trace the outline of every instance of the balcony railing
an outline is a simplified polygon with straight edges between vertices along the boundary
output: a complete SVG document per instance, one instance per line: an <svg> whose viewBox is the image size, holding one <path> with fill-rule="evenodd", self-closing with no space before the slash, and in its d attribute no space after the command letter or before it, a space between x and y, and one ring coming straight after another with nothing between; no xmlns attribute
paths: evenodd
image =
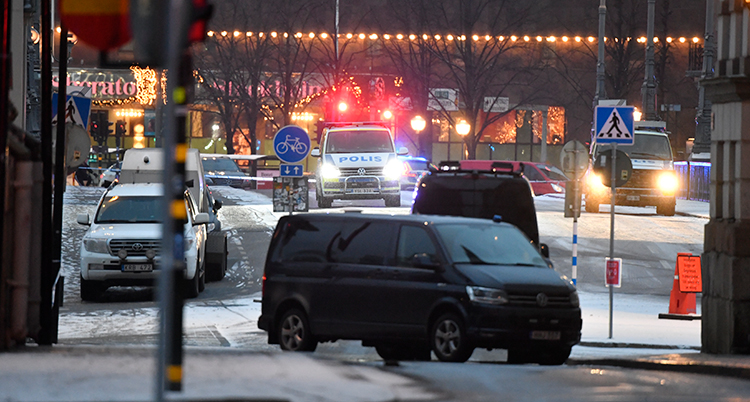
<svg viewBox="0 0 750 402"><path fill-rule="evenodd" d="M710 178L711 162L699 162L682 161L673 163L680 182L680 188L678 191L677 197L682 199L703 201L708 202L710 198Z"/></svg>

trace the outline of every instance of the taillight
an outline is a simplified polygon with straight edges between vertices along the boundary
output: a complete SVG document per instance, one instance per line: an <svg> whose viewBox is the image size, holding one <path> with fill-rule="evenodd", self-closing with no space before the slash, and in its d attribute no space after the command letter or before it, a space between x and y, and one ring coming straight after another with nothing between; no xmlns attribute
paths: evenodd
<svg viewBox="0 0 750 402"><path fill-rule="evenodd" d="M265 288L266 278L267 280L265 273L264 274L262 277L262 299L265 293Z"/></svg>

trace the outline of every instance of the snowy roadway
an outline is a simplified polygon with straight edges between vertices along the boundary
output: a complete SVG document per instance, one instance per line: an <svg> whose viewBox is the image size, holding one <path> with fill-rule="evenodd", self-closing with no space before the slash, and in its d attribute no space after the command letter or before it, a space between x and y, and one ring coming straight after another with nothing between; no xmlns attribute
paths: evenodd
<svg viewBox="0 0 750 402"><path fill-rule="evenodd" d="M616 220L616 255L624 259L623 287L615 291L614 337L608 338L608 295L603 283L603 259L608 254L609 236L609 214L584 214L579 221L579 284L584 324L582 341L584 345L604 345L614 342L631 346L695 348L700 347L700 321L676 321L658 320L657 315L668 311L676 252L700 253L706 219L683 216L668 217L656 216L652 208L618 208ZM278 350L277 346L266 345L265 332L258 330L260 277L268 239L280 213L273 213L267 193L219 187L214 192L225 203L220 212L223 228L230 233L230 270L222 282L208 284L205 292L196 299L188 301L185 308L185 341L188 346L219 346L263 351ZM92 211L102 190L93 188L68 187L65 204L63 273L66 277L65 305L61 312L59 334L60 344L131 345L154 345L157 337L158 312L151 289L126 288L108 291L100 303L83 303L79 300L77 255L83 228L75 222L75 214ZM549 244L556 269L570 276L570 251L572 220L562 215L562 198L536 197L541 241ZM379 359L372 348L362 348L356 341L320 345L316 354L351 361L373 361ZM334 203L334 211L340 210L337 206L357 207L369 212L395 214L408 213L408 207L384 208L381 201ZM613 349L588 346L576 346L571 357L611 355ZM483 351L477 350L471 360L500 361L505 359L504 351ZM641 348L617 349L618 353L653 353ZM409 202L411 194L403 191L402 198L405 206Z"/></svg>

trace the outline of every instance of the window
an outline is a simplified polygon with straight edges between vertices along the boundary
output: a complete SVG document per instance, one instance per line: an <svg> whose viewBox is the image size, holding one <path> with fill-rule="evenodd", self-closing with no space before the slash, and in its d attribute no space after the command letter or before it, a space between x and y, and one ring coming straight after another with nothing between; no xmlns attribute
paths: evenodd
<svg viewBox="0 0 750 402"><path fill-rule="evenodd" d="M394 152L389 132L385 130L354 130L350 131L331 131L327 133L326 148L326 152L331 153L381 152Z"/></svg>
<svg viewBox="0 0 750 402"><path fill-rule="evenodd" d="M392 248L391 244L392 235L390 235L392 225L377 222L356 221L345 224L340 236L333 238L331 255L335 261L342 263L362 264L371 265L385 265Z"/></svg>
<svg viewBox="0 0 750 402"><path fill-rule="evenodd" d="M517 228L510 225L491 224L441 224L435 226L437 231L447 246L447 250L454 263L461 263L495 265L530 266L543 267L548 266L539 253L529 240Z"/></svg>
<svg viewBox="0 0 750 402"><path fill-rule="evenodd" d="M400 230L397 253L397 265L404 267L412 267L412 260L414 256L425 254L429 257L431 262L439 262L437 255L437 250L433 242L428 233L424 228L416 226L402 226Z"/></svg>
<svg viewBox="0 0 750 402"><path fill-rule="evenodd" d="M391 226L384 223L361 221L356 221L345 223L327 221L303 220L290 221L282 231L276 261L317 262L332 262L373 265L384 265L392 251L391 238Z"/></svg>
<svg viewBox="0 0 750 402"><path fill-rule="evenodd" d="M531 181L546 181L544 177L542 175L534 166L530 164L522 163L523 174Z"/></svg>
<svg viewBox="0 0 750 402"><path fill-rule="evenodd" d="M275 261L318 262L332 261L327 254L328 247L334 238L340 235L341 228L342 224L335 222L323 221L294 220L286 224L281 233Z"/></svg>
<svg viewBox="0 0 750 402"><path fill-rule="evenodd" d="M102 203L97 213L95 223L158 223L162 221L161 216L160 205L161 197L151 196L108 196Z"/></svg>

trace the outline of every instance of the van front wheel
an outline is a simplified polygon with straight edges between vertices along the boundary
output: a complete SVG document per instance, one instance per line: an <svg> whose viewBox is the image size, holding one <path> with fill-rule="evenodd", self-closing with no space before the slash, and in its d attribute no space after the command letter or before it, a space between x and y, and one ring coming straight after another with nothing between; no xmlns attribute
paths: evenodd
<svg viewBox="0 0 750 402"><path fill-rule="evenodd" d="M430 340L432 349L439 360L450 362L463 362L467 361L473 352L474 348L469 342L462 320L455 313L447 313L440 316L433 324L430 334Z"/></svg>
<svg viewBox="0 0 750 402"><path fill-rule="evenodd" d="M401 205L401 201L400 194L396 195L385 196L384 198L386 208L387 207L400 207Z"/></svg>
<svg viewBox="0 0 750 402"><path fill-rule="evenodd" d="M292 351L314 351L317 346L317 342L314 338L310 329L309 322L304 312L296 308L292 308L283 314L279 324L278 331L281 350Z"/></svg>

